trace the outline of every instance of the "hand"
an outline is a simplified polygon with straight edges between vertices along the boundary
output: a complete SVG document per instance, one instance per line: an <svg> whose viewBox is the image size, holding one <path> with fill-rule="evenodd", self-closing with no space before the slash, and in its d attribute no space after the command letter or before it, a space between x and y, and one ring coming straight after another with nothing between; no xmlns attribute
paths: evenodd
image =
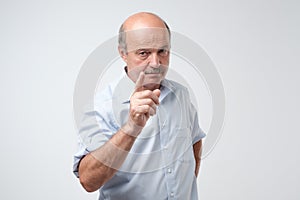
<svg viewBox="0 0 300 200"><path fill-rule="evenodd" d="M156 89L152 91L150 90L146 90L143 86L143 85L145 77L144 71L139 74L138 80L137 78L135 89L130 99L130 109L129 114L128 121L126 125L125 124L126 128L125 132L129 134L138 135L141 131L145 125L150 116L152 116L156 114L156 107L159 103L160 90Z"/></svg>

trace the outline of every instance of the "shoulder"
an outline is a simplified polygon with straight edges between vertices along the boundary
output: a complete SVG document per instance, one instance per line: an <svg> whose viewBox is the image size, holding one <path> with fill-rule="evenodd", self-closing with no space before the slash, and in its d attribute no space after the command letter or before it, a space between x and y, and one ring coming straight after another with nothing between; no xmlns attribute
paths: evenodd
<svg viewBox="0 0 300 200"><path fill-rule="evenodd" d="M105 113L109 113L112 112L112 104L113 94L115 86L114 82L112 82L106 86L102 89L100 90L96 90L94 94L93 101L92 100L93 109L98 112L102 114L100 115L105 115Z"/></svg>
<svg viewBox="0 0 300 200"><path fill-rule="evenodd" d="M101 103L110 102L112 100L114 91L119 80L120 79L116 79L111 82L106 86L103 89L99 90L96 89L95 93L94 94L94 103L97 104Z"/></svg>

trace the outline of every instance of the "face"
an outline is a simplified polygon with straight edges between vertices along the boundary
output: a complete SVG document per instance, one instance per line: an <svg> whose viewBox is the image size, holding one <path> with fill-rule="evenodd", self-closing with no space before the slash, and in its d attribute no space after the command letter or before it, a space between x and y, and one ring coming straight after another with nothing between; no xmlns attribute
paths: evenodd
<svg viewBox="0 0 300 200"><path fill-rule="evenodd" d="M144 71L145 75L144 86L150 88L148 89L153 89L158 86L165 77L168 69L170 53L169 34L166 29L158 28L149 28L145 29L131 31L126 33L126 43L127 51L120 54L127 65L128 75L135 83L141 71Z"/></svg>

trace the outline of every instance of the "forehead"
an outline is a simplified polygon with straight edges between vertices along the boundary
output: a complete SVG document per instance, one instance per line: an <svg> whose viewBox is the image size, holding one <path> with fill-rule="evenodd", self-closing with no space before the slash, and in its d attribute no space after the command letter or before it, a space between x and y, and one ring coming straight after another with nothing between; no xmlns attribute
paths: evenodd
<svg viewBox="0 0 300 200"><path fill-rule="evenodd" d="M125 34L126 41L127 51L134 51L140 49L158 49L164 47L169 47L170 45L170 36L168 30L165 28L142 28L144 29L140 29L127 31L121 34Z"/></svg>

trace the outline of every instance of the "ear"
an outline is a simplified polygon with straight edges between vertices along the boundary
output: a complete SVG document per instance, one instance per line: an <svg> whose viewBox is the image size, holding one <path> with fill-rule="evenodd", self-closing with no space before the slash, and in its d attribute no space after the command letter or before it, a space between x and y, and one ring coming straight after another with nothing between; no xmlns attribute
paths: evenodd
<svg viewBox="0 0 300 200"><path fill-rule="evenodd" d="M118 50L121 57L126 64L127 62L127 54L125 50L123 49L125 48L121 48L123 47L118 46Z"/></svg>

